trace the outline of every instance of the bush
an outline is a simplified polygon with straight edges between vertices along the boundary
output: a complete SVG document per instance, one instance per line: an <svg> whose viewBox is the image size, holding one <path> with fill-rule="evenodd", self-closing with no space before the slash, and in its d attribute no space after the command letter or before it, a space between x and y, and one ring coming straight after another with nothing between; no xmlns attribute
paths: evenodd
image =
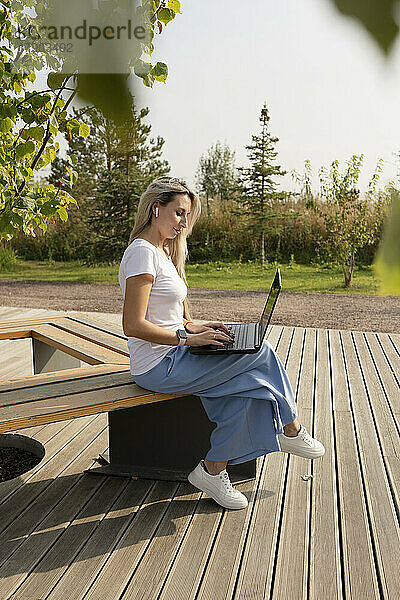
<svg viewBox="0 0 400 600"><path fill-rule="evenodd" d="M0 272L14 272L19 270L18 258L17 255L13 249L9 249L4 247L0 247Z"/></svg>

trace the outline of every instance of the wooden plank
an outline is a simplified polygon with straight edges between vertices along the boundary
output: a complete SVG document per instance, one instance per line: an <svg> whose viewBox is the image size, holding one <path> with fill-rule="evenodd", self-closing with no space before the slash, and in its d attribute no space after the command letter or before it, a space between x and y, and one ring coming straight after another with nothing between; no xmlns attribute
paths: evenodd
<svg viewBox="0 0 400 600"><path fill-rule="evenodd" d="M10 340L0 340L0 381L16 377L24 377L33 373L33 366L32 343L31 338L22 338L24 339Z"/></svg>
<svg viewBox="0 0 400 600"><path fill-rule="evenodd" d="M400 410L400 397L399 388L395 386L396 382L394 374L389 371L388 366L380 349L375 340L373 334L368 334L364 335L355 331L353 335L365 380L368 394L370 401L370 406L378 432L380 442L384 457L391 456L395 456L400 457L400 440L396 421L394 417L393 411ZM387 394L385 387L386 380L393 393L393 398ZM373 353L373 360L372 360L369 347ZM369 342L367 347L366 340Z"/></svg>
<svg viewBox="0 0 400 600"><path fill-rule="evenodd" d="M311 472L311 461L294 455L288 455L288 467L286 485L283 505L282 524L278 542L276 562L276 572L272 598L285 600L291 597L299 600L307 598L308 567L310 494L311 482L302 480L302 474ZM308 406L312 403L315 369L316 330L308 329L302 335L292 355L292 369L296 369L296 362L301 370L298 377L298 388L297 401L299 422L312 432L312 411ZM256 561L252 568L256 570L258 566ZM299 360L303 351L303 361Z"/></svg>
<svg viewBox="0 0 400 600"><path fill-rule="evenodd" d="M48 372L27 376L10 379L0 379L0 393L17 389L21 391L27 388L39 386L46 384L90 378L94 376L111 373L124 373L129 371L129 365L107 364L100 364Z"/></svg>
<svg viewBox="0 0 400 600"><path fill-rule="evenodd" d="M45 600L81 600L104 567L118 541L133 520L137 517L143 503L152 487L157 484L153 480L139 479L137 481L125 480L127 484L113 506L99 523L93 533L68 566L62 577L51 591ZM102 590L103 595L108 593L108 587ZM59 547L59 554L64 555L63 548ZM75 519L70 526L76 527ZM163 503L165 499L161 498L159 503ZM125 551L129 554L129 547ZM111 594L107 600L111 600ZM81 517L79 522L83 522Z"/></svg>
<svg viewBox="0 0 400 600"><path fill-rule="evenodd" d="M388 398L392 411L397 414L400 413L400 400L399 396L400 380L400 357L387 334L377 334L376 340L382 348L381 352L379 354L383 353L384 358L390 372L385 378L385 384L388 394ZM374 346L377 352L377 344L372 342L373 338L368 336L368 339Z"/></svg>
<svg viewBox="0 0 400 600"><path fill-rule="evenodd" d="M169 501L160 521L156 534L152 536L145 553L140 563L140 568L135 571L123 593L126 600L158 598L159 594L184 537L187 529L191 522L193 513L196 508L200 494L198 490L194 491L193 487L188 483L181 483L173 498ZM243 520L247 511L231 511L236 513L240 512ZM209 498L204 503L212 503ZM185 598L181 594L178 598ZM234 529L231 534L234 535Z"/></svg>
<svg viewBox="0 0 400 600"><path fill-rule="evenodd" d="M59 329L51 325L42 325L35 327L32 331L32 337L50 345L89 364L107 363L122 364L129 364L129 357L121 352L107 349L94 343Z"/></svg>
<svg viewBox="0 0 400 600"><path fill-rule="evenodd" d="M400 341L396 345L395 341L396 337L392 334L378 333L380 334L376 334L380 342L383 347L384 351L387 356L389 361L397 374L398 376L400 373Z"/></svg>
<svg viewBox="0 0 400 600"><path fill-rule="evenodd" d="M81 423L77 421L63 430L46 444L46 456L29 475L23 486L16 487L12 493L7 495L0 505L0 546L3 550L3 544L10 543L9 550L18 546L19 540L47 514L47 505L51 502L57 504L59 500L70 487L75 475L81 475L84 466L93 463L86 457L83 463L82 458L85 453L85 448L97 440L96 444L100 441L100 446L91 447L90 452L100 449L101 453L108 446L107 431L107 423L99 415ZM1 565L7 558L6 553L2 552ZM40 500L48 498L45 503ZM12 529L13 535L9 535ZM56 493L59 489L60 495Z"/></svg>
<svg viewBox="0 0 400 600"><path fill-rule="evenodd" d="M100 496L104 498L108 508L109 493L115 497L116 490L126 484L119 478L107 478L103 476L88 478L82 474L82 469L91 466L91 457L94 452L103 451L106 441L106 431L102 436L88 441L77 459L71 462L63 473L63 477L59 477L48 486L44 493L37 497L35 503L20 514L15 522L11 523L8 529L3 532L4 545L2 547L6 555L6 560L1 562L0 577L2 584L2 596L8 598L10 593L16 593L17 597L44 597L44 591L32 593L36 583L46 584L42 578L47 576L36 569L41 560L48 555L54 557L52 545L62 538L66 530L75 535L86 535L85 528L78 523L73 528L71 523L90 500L92 495L101 490ZM64 552L58 555L58 566L63 565L68 553L68 544L63 547ZM26 584L30 587L29 594L24 592ZM72 456L66 451L63 456ZM46 574L51 577L51 573Z"/></svg>
<svg viewBox="0 0 400 600"><path fill-rule="evenodd" d="M341 411L350 412L350 401L349 392L347 384L346 370L344 358L341 346L341 341L338 330L329 330L330 347L331 351L332 377L332 384L333 400L332 404L334 413Z"/></svg>
<svg viewBox="0 0 400 600"><path fill-rule="evenodd" d="M375 429L362 374L358 361L351 332L342 331L341 335L344 349L357 437L360 449L361 464L369 517L374 542L375 560L377 566L381 597L396 599L400 597L400 579L398 575L398 566L400 562L400 535L399 526L388 480Z"/></svg>
<svg viewBox="0 0 400 600"><path fill-rule="evenodd" d="M171 499L176 496L182 484L170 481L156 481L150 492L141 505L135 508L136 513L135 518L130 520L121 538L117 539L108 560L85 596L85 600L106 600L120 598L137 567L141 568L141 562L148 551L149 541L158 535L171 535L171 529L176 529L169 519L169 529L166 534L165 529L160 532L159 527L164 515L169 508ZM151 574L156 577L156 572Z"/></svg>
<svg viewBox="0 0 400 600"><path fill-rule="evenodd" d="M396 477L400 472L400 451L399 420L393 412L383 383L387 377L389 383L395 383L393 376L390 372L382 354L374 343L374 334L362 334L354 331L354 338L362 369L370 402L370 407L376 427L387 474L397 511L400 513L400 491L398 477ZM366 339L371 343L375 352L372 360L369 348L366 343ZM398 402L399 390L397 389L394 402ZM387 462L390 456L391 463ZM394 466L394 472L391 471Z"/></svg>
<svg viewBox="0 0 400 600"><path fill-rule="evenodd" d="M129 357L129 350L127 344L127 338L121 339L121 337L89 325L79 323L69 318L59 319L53 324L58 328L73 334L84 339L94 342L104 347L121 353Z"/></svg>
<svg viewBox="0 0 400 600"><path fill-rule="evenodd" d="M75 313L73 314L68 314L67 317L72 321L100 329L100 330L111 333L114 335L122 337L127 340L127 338L124 333L122 327L114 323L109 322L104 319L100 317L89 315L82 313Z"/></svg>
<svg viewBox="0 0 400 600"><path fill-rule="evenodd" d="M326 451L322 458L312 461L312 486L310 546L310 599L318 600L322 597L333 599L342 597L341 564L342 557L340 551L338 531L337 494L336 485L336 470L333 435L333 419L331 401L330 374L327 334L326 330L318 329L317 344L317 364L315 396L314 429L314 436L324 444Z"/></svg>
<svg viewBox="0 0 400 600"><path fill-rule="evenodd" d="M338 408L334 410L334 429L337 458L339 514L341 531L341 545L343 556L342 563L345 598L352 598L379 599L379 588L375 570L371 536L370 535L367 509L364 496L361 470L356 443L356 433L354 428L349 395L347 388L347 378L344 366L344 360L338 331L330 330L329 335L333 375L332 380L334 404Z"/></svg>
<svg viewBox="0 0 400 600"><path fill-rule="evenodd" d="M52 399L37 400L33 403L14 404L2 409L0 425L0 433L34 425L66 420L82 416L145 404L162 401L183 396L185 394L163 394L147 391L132 383L113 388L90 391L84 393L62 396Z"/></svg>
<svg viewBox="0 0 400 600"><path fill-rule="evenodd" d="M0 340L0 382L11 378L28 376L32 374L33 370L32 341L28 338L13 340Z"/></svg>
<svg viewBox="0 0 400 600"><path fill-rule="evenodd" d="M94 375L89 377L77 378L65 381L51 382L45 382L38 386L34 385L29 387L19 388L9 391L0 392L0 408L4 408L8 406L28 403L33 401L59 397L79 393L84 393L90 390L107 389L122 385L134 383L130 372L125 370L121 373L111 373ZM35 408L31 406L31 410L35 415Z"/></svg>
<svg viewBox="0 0 400 600"><path fill-rule="evenodd" d="M32 533L13 555L13 561L12 565L5 564L0 572L5 581L6 590L14 589L18 598L44 598L51 590L68 568L74 557L94 531L128 483L125 478L111 477L106 480L101 476L98 481L90 481L90 490L88 483L80 476L71 491L63 497L43 522Z"/></svg>
<svg viewBox="0 0 400 600"><path fill-rule="evenodd" d="M394 333L389 334L389 336L392 341L393 344L396 348L399 355L400 355L400 334Z"/></svg>
<svg viewBox="0 0 400 600"><path fill-rule="evenodd" d="M11 326L5 327L0 330L0 340L5 340L9 339L10 340L32 337L32 325L22 325L17 326Z"/></svg>
<svg viewBox="0 0 400 600"><path fill-rule="evenodd" d="M369 531L368 516L365 501L352 417L351 412L341 411L335 414L335 420L337 447L337 461L341 528L345 597L350 598L370 600L381 600L380 592L374 564L374 559L371 536Z"/></svg>
<svg viewBox="0 0 400 600"><path fill-rule="evenodd" d="M28 317L24 317L20 315L17 317L6 319L2 317L0 319L0 330L9 328L18 327L30 327L41 324L51 323L56 323L58 319L62 319L67 317L69 313L53 313L49 312L48 314L41 316L33 317L35 316Z"/></svg>

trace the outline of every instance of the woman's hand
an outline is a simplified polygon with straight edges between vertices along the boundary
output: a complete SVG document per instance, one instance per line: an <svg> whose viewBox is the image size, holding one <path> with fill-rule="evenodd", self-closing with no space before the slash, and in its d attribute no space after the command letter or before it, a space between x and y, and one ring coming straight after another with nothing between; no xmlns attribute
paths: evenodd
<svg viewBox="0 0 400 600"><path fill-rule="evenodd" d="M211 330L211 331L220 330L224 332L228 335L230 335L230 329L226 327L223 323L217 322L210 322L199 325L197 324L190 323L186 329L188 333L196 334Z"/></svg>
<svg viewBox="0 0 400 600"><path fill-rule="evenodd" d="M206 330L200 333L188 333L186 345L193 346L214 345L223 346L227 342L232 342L233 340L232 336L221 331L217 331L212 328L207 328Z"/></svg>

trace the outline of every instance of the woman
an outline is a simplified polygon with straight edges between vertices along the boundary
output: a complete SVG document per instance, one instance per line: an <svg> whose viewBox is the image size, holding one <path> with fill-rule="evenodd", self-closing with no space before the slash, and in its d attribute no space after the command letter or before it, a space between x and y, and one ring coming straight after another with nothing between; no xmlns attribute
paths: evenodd
<svg viewBox="0 0 400 600"><path fill-rule="evenodd" d="M137 384L147 389L163 393L185 393L199 396L209 419L217 424L210 437L211 448L206 456L188 476L189 482L213 498L217 503L226 508L239 509L248 505L247 497L232 487L226 468L227 464L238 464L270 452L282 450L308 458L323 456L325 450L322 444L310 436L297 420L296 406L291 386L283 366L270 344L265 340L260 350L255 354L193 355L187 346L220 345L231 339L230 331L223 323L211 322L200 325L191 322L186 301L187 290L184 267L187 254L187 238L200 214L201 206L197 195L191 191L185 181L169 177L161 177L150 184L140 198L135 224L119 267L119 281L124 299L123 314L123 330L128 339L131 362L131 372Z"/></svg>

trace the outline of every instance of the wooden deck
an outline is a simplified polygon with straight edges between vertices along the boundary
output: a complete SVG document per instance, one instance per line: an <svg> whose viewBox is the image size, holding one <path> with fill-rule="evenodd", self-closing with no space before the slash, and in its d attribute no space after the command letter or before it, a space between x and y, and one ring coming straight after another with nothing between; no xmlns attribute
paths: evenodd
<svg viewBox="0 0 400 600"><path fill-rule="evenodd" d="M0 484L0 600L32 600L168 600L257 600L273 598L297 600L309 598L314 600L400 598L400 539L399 516L400 457L400 335L272 326L268 338L283 361L296 394L300 421L326 446L326 454L315 462L278 452L259 457L256 480L236 485L250 500L246 510L225 510L188 483L146 480L84 474L93 464L93 457L107 449L107 414L91 416L18 431L43 442L47 452L42 462L24 476ZM0 363L12 345L0 346Z"/></svg>

